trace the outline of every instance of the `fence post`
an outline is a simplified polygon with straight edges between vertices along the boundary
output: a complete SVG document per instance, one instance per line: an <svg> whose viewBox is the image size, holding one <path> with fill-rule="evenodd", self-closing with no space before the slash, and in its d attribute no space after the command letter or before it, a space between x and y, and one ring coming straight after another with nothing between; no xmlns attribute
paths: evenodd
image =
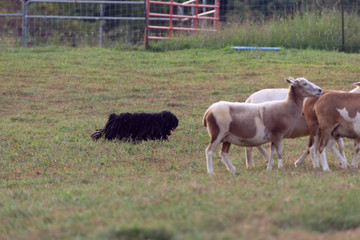
<svg viewBox="0 0 360 240"><path fill-rule="evenodd" d="M171 2L169 12L170 12L169 23L169 27L168 36L170 39L172 32L172 25L173 17L172 19L173 11L173 0L170 0L170 4Z"/></svg>
<svg viewBox="0 0 360 240"><path fill-rule="evenodd" d="M216 18L215 23L215 29L218 30L220 18L220 0L216 0L215 3L215 4L217 7L215 9L215 14L214 14Z"/></svg>
<svg viewBox="0 0 360 240"><path fill-rule="evenodd" d="M342 51L345 51L345 42L344 27L344 5L343 0L341 0L341 4L342 18Z"/></svg>
<svg viewBox="0 0 360 240"><path fill-rule="evenodd" d="M194 32L194 36L197 36L198 20L199 22L198 17L198 8L199 0L196 0L195 3L196 4L195 11L195 17L196 17L194 21L195 21L194 24L195 31Z"/></svg>
<svg viewBox="0 0 360 240"><path fill-rule="evenodd" d="M194 16L195 14L195 8L193 7L191 7L191 15ZM194 28L195 19L191 19L191 27ZM195 31L194 32L195 34Z"/></svg>
<svg viewBox="0 0 360 240"><path fill-rule="evenodd" d="M103 5L101 2L100 7L100 22L99 37L99 46L102 47L103 45L103 20L104 12Z"/></svg>
<svg viewBox="0 0 360 240"><path fill-rule="evenodd" d="M27 4L26 2L22 2L22 45L24 48L27 47Z"/></svg>
<svg viewBox="0 0 360 240"><path fill-rule="evenodd" d="M145 20L145 24L144 37L144 41L145 49L147 50L149 48L148 39L148 32L149 20L149 16L148 16L150 11L149 0L144 0L144 4Z"/></svg>
<svg viewBox="0 0 360 240"><path fill-rule="evenodd" d="M180 15L184 15L184 7L178 6L177 7L177 14ZM182 18L178 18L178 22L177 25L181 27L183 27L183 23ZM180 20L180 25L179 23Z"/></svg>

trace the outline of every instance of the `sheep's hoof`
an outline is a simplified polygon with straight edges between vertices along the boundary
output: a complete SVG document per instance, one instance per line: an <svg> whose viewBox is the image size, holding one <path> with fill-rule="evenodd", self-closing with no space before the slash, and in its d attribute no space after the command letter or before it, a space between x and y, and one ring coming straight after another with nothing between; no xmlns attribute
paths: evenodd
<svg viewBox="0 0 360 240"><path fill-rule="evenodd" d="M303 161L301 161L297 160L294 164L295 167L297 167L303 163Z"/></svg>
<svg viewBox="0 0 360 240"><path fill-rule="evenodd" d="M236 169L232 169L230 170L228 169L230 173L231 173L235 175L237 173Z"/></svg>
<svg viewBox="0 0 360 240"><path fill-rule="evenodd" d="M347 167L347 164L344 165L343 163L341 166L342 169L347 169L348 165Z"/></svg>
<svg viewBox="0 0 360 240"><path fill-rule="evenodd" d="M331 171L328 167L327 169L323 169L324 172L330 172Z"/></svg>
<svg viewBox="0 0 360 240"><path fill-rule="evenodd" d="M248 170L254 168L254 165L250 166L246 166L246 170L247 168Z"/></svg>
<svg viewBox="0 0 360 240"><path fill-rule="evenodd" d="M319 169L320 167L320 165L313 165L314 170L315 169Z"/></svg>
<svg viewBox="0 0 360 240"><path fill-rule="evenodd" d="M240 174L240 173L236 171L236 172L231 173L236 176L239 176Z"/></svg>
<svg viewBox="0 0 360 240"><path fill-rule="evenodd" d="M227 168L227 169L230 173L235 174L237 172L236 169L237 168Z"/></svg>
<svg viewBox="0 0 360 240"><path fill-rule="evenodd" d="M351 167L355 169L357 169L358 168L358 164L352 164Z"/></svg>

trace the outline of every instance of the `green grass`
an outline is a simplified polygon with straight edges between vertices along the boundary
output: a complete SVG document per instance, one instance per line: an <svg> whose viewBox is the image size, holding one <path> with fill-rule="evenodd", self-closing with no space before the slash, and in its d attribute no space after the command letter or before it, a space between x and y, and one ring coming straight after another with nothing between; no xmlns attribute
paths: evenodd
<svg viewBox="0 0 360 240"><path fill-rule="evenodd" d="M63 48L37 48L33 49L14 49L0 53L0 239L290 239L357 239L360 233L360 171L352 169L341 170L335 158L329 153L328 160L332 172L328 173L313 169L310 159L297 169L292 165L306 147L307 137L284 142L284 169L267 171L265 162L258 152L254 153L256 167L246 170L243 148L232 146L230 156L240 175L232 176L220 161L219 156L214 155L214 176L206 174L205 151L209 138L201 122L204 111L213 103L220 100L243 101L253 92L265 88L288 87L283 79L288 76L305 77L325 89L351 90L353 82L359 81L360 62L359 55L309 50L284 50L277 52L251 51L237 51L225 48L215 50L201 49L161 52L88 48L79 49ZM181 120L176 131L166 142L150 141L135 145L125 142L92 141L90 135L105 124L109 112L157 112L170 109ZM345 140L348 160L352 158L353 141Z"/></svg>

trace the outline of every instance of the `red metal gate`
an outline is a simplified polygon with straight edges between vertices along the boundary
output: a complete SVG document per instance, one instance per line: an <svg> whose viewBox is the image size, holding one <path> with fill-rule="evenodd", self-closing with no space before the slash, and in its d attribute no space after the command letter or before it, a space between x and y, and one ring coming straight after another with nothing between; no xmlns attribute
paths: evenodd
<svg viewBox="0 0 360 240"><path fill-rule="evenodd" d="M219 23L220 0L212 0L215 4L206 4L206 0L190 0L183 3L178 3L173 0L165 2L149 0L146 0L146 17L145 38L144 42L146 47L148 44L148 40L155 40L168 39L172 37L172 31L188 31L193 32L195 36L197 31L217 31ZM168 13L156 12L156 6L164 6L164 5L168 6ZM161 21L162 24L156 24L155 21ZM152 33L153 30L158 30L157 34ZM200 21L206 24L199 24ZM164 7L159 9L164 11ZM174 14L174 10L176 10L176 14ZM187 15L186 13L185 9L187 10ZM202 3L198 2L202 1Z"/></svg>

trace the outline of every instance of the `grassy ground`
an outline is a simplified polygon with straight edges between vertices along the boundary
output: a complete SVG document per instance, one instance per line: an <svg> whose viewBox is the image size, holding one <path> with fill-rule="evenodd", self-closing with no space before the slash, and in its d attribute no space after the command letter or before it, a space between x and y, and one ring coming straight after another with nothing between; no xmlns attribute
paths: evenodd
<svg viewBox="0 0 360 240"><path fill-rule="evenodd" d="M210 139L201 123L203 112L216 100L243 101L252 93L263 88L288 87L283 77L305 77L325 89L351 90L352 83L360 80L360 59L358 55L332 52L288 50L277 52L240 52L230 49L208 50L199 49L156 53L152 52L106 49L35 48L0 51L0 239L290 239L357 239L360 233L360 178L358 169L341 170L336 160L329 153L330 174L313 169L309 158L303 166L296 168L292 165L306 147L307 138L285 141L284 150L285 168L281 170L266 171L266 164L258 153L254 155L256 167L249 170L245 169L244 148L233 146L229 154L240 174L236 176L231 175L220 161L219 155L214 157L214 176L207 175L204 151ZM136 145L123 142L91 141L90 134L105 124L108 114L114 112L137 111L156 112L168 109L178 116L180 122L176 132L165 142L146 142ZM346 151L349 161L352 155L352 141L346 141Z"/></svg>

